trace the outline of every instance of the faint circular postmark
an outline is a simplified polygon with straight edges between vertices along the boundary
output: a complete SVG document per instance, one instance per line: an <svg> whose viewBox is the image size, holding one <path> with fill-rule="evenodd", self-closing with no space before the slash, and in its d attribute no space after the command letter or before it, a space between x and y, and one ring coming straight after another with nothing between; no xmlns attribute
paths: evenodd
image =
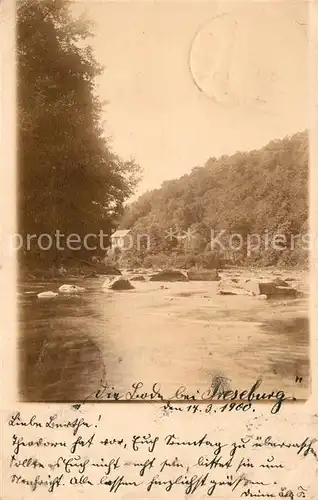
<svg viewBox="0 0 318 500"><path fill-rule="evenodd" d="M198 28L194 34L190 43L188 57L189 72L197 89L217 104L228 107L242 107L272 114L280 110L283 114L290 107L290 103L300 98L304 90L305 77L300 69L305 70L305 46L304 31L307 27L297 22L295 13L289 12L278 6L274 7L267 4L252 2L243 6L234 2L227 5L222 13L217 13Z"/></svg>
<svg viewBox="0 0 318 500"><path fill-rule="evenodd" d="M226 104L234 104L237 98L231 84L230 68L236 33L237 21L229 12L216 15L210 19L196 31L192 41L189 53L189 69L196 87L208 97L219 103Z"/></svg>

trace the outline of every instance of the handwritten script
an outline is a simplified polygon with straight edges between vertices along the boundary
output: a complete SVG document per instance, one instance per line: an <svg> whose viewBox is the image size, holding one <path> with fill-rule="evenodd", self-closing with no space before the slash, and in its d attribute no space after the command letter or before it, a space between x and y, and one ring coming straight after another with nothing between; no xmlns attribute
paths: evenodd
<svg viewBox="0 0 318 500"><path fill-rule="evenodd" d="M252 408L252 403L262 401L270 402L271 406L270 410L272 414L278 413L286 401L296 401L295 397L289 396L282 390L275 390L268 392L261 389L262 379L259 379L247 389L241 390L229 388L228 383L230 380L223 377L215 377L212 381L211 385L204 390L189 391L185 386L181 386L172 394L166 395L163 390L160 383L155 382L148 391L145 385L142 381L132 383L130 390L121 393L112 386L106 382L101 382L99 387L85 398L82 404L88 401L166 401L186 402L187 401L197 402L202 401L216 401L228 403L225 409L230 410L235 408L235 402L239 402L239 409L246 411ZM232 402L233 406L230 406Z"/></svg>
<svg viewBox="0 0 318 500"><path fill-rule="evenodd" d="M19 487L23 497L40 490L41 495L69 489L80 488L88 493L97 489L108 494L128 495L136 490L141 498L165 495L170 492L173 496L193 495L222 498L309 498L306 477L287 474L291 462L296 467L301 463L306 465L306 470L318 468L318 440L310 435L304 435L299 438L285 440L273 435L265 435L254 431L239 436L234 441L227 432L219 432L210 424L207 432L198 428L190 433L174 424L173 420L168 416L168 432L152 433L145 429L141 432L125 432L125 426L121 426L122 434L114 433L107 424L107 411L86 417L73 410L69 420L63 414L51 413L44 417L33 414L12 413L6 424L10 434L10 450L6 464L12 489ZM162 413L167 412L167 407L162 407Z"/></svg>

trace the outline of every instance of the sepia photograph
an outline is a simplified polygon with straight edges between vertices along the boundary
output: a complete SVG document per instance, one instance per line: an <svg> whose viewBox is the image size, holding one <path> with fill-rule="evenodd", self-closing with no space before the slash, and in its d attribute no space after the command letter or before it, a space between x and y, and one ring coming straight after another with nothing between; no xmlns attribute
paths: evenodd
<svg viewBox="0 0 318 500"><path fill-rule="evenodd" d="M312 248L309 219L309 3L302 1L118 1L18 0L16 7L17 135L17 229L10 242L18 264L17 300L18 308L18 391L21 402L154 402L158 401L279 400L284 395L304 401L310 397L310 366L309 261Z"/></svg>

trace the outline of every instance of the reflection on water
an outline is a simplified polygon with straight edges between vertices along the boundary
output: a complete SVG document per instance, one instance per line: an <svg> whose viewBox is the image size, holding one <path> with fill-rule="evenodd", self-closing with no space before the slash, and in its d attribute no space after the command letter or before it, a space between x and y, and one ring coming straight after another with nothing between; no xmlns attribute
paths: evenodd
<svg viewBox="0 0 318 500"><path fill-rule="evenodd" d="M19 288L20 318L20 392L23 399L29 401L69 401L82 400L98 388L102 380L122 392L129 390L133 382L143 381L146 389L151 390L153 382L161 382L163 394L172 394L180 385L184 385L191 391L206 389L217 374L230 379L231 388L244 389L250 387L257 378L262 377L264 391L282 389L300 399L308 397L309 377L308 353L309 349L308 298L264 301L252 297L215 295L216 283L202 282L166 283L167 289L160 289L160 283L135 282L136 290L121 292L102 291L103 278L92 278L76 282L87 289L80 297L60 297L49 300L39 300L36 296L39 291L56 290L61 282L21 284ZM295 383L295 377L303 378L301 383Z"/></svg>

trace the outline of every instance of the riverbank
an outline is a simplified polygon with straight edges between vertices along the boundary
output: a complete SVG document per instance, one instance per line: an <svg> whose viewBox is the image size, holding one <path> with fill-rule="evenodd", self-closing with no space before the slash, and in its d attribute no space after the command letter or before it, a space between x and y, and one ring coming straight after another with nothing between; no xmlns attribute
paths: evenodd
<svg viewBox="0 0 318 500"><path fill-rule="evenodd" d="M21 266L19 269L19 281L34 281L44 279L54 279L58 280L62 277L69 278L87 278L101 276L110 276L134 274L142 274L149 275L154 273L163 271L165 268L152 267L126 268L121 268L114 266L108 266L101 263L93 263L85 261L81 261L77 265L45 266L40 267L35 264L28 266ZM228 265L214 269L208 269L200 267L188 268L173 268L174 271L187 273L192 272L209 275L215 271L228 274L234 273L249 273L252 275L258 275L260 272L269 276L285 276L288 274L296 272L303 273L309 273L308 268L303 265L291 267L286 266L282 267L272 266L263 267L253 266L242 266Z"/></svg>

